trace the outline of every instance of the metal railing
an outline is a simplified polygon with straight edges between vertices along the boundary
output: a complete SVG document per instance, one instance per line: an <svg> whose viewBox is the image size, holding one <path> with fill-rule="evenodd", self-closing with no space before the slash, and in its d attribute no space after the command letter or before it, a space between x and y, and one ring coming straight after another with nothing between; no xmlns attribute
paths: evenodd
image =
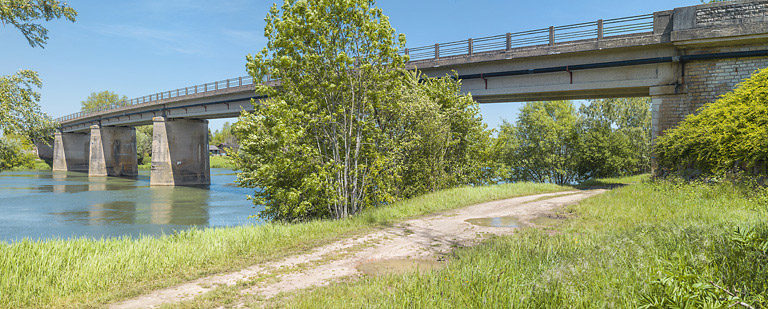
<svg viewBox="0 0 768 309"><path fill-rule="evenodd" d="M634 16L568 25L490 36L450 42L412 48L405 48L399 52L409 56L410 60L438 59L442 57L464 55L470 55L480 52L500 50L508 50L518 47L544 45L595 38L599 40L605 37L651 31L653 30L653 13ZM130 106L157 102L161 100L192 95L247 85L254 85L253 77L245 76L161 92L128 100L109 106L105 106L95 109L83 111L57 118L57 123L79 118L100 112Z"/></svg>
<svg viewBox="0 0 768 309"><path fill-rule="evenodd" d="M401 54L409 56L410 60L438 59L442 57L469 55L479 52L509 50L513 48L543 45L552 45L559 43L589 39L603 39L604 37L653 31L653 14L641 15L561 26L552 26L547 28L482 37L418 47L400 50Z"/></svg>
<svg viewBox="0 0 768 309"><path fill-rule="evenodd" d="M197 94L250 85L255 85L252 76L244 76L224 80L201 84L157 93L119 102L108 106L104 106L75 113L60 117L55 119L59 123L70 120L79 118L90 115L95 113L137 105L155 103L161 100L184 97Z"/></svg>

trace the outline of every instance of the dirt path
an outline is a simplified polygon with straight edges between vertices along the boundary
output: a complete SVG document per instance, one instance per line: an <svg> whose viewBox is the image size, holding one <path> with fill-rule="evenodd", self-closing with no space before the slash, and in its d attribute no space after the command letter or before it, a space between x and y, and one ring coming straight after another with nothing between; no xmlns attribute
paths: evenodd
<svg viewBox="0 0 768 309"><path fill-rule="evenodd" d="M457 247L474 245L491 234L501 235L514 233L515 228L487 227L470 224L465 219L512 216L525 224L540 216L552 213L555 209L606 191L592 190L553 193L534 195L484 203L400 223L394 227L372 233L361 237L345 239L316 249L308 253L290 257L280 261L253 266L236 272L207 277L166 289L160 290L109 306L113 308L145 308L192 299L196 296L212 290L221 285L233 285L239 282L272 275L270 280L243 289L241 293L258 295L268 299L279 293L328 284L338 279L361 274L357 267L366 262L396 259L407 259L440 260Z"/></svg>

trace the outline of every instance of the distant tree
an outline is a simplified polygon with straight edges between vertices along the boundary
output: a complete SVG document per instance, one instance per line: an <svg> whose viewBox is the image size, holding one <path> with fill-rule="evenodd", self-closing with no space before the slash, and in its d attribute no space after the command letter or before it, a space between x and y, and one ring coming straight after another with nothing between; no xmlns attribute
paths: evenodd
<svg viewBox="0 0 768 309"><path fill-rule="evenodd" d="M145 125L136 127L136 131L137 155L139 164L145 164L151 161L152 148L153 132L153 125Z"/></svg>
<svg viewBox="0 0 768 309"><path fill-rule="evenodd" d="M221 130L216 130L212 135L210 144L214 145L225 144L235 147L235 151L238 148L239 142L237 138L232 131L232 126L229 122L225 122L222 126Z"/></svg>
<svg viewBox="0 0 768 309"><path fill-rule="evenodd" d="M63 17L74 22L77 15L76 11L63 2L52 0L0 0L0 21L3 25L10 24L17 28L24 36L27 40L30 46L43 48L48 39L48 30L40 24L34 22L41 19L47 21Z"/></svg>
<svg viewBox="0 0 768 309"><path fill-rule="evenodd" d="M580 179L577 169L578 165L579 138L576 125L578 117L572 102L568 101L543 101L526 103L521 110L515 126L507 125L502 127L499 138L508 142L511 153L505 156L506 160L515 160L507 163L512 167L512 173L507 177L513 180L520 180L542 182L549 182L557 184L567 184Z"/></svg>
<svg viewBox="0 0 768 309"><path fill-rule="evenodd" d="M650 171L651 143L651 121L650 98L622 98L620 99L607 99L593 100L580 108L578 130L581 141L579 153L579 173L586 178L612 177L636 174Z"/></svg>
<svg viewBox="0 0 768 309"><path fill-rule="evenodd" d="M91 93L87 99L81 102L81 111L90 111L102 109L107 109L122 106L126 104L128 100L127 96L121 96L116 93L109 91L105 90L105 91Z"/></svg>

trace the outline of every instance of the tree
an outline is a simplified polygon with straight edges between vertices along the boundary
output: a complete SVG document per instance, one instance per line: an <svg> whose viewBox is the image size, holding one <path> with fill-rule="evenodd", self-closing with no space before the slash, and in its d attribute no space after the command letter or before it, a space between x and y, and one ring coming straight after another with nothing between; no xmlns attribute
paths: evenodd
<svg viewBox="0 0 768 309"><path fill-rule="evenodd" d="M87 99L81 102L81 111L92 111L103 110L118 107L127 104L128 100L127 96L121 96L116 93L106 90L104 91L91 93Z"/></svg>
<svg viewBox="0 0 768 309"><path fill-rule="evenodd" d="M612 177L636 174L650 171L651 143L651 123L650 98L622 98L620 99L610 99L590 100L589 104L582 106L579 111L579 133L581 141L579 153L579 172L584 178Z"/></svg>
<svg viewBox="0 0 768 309"><path fill-rule="evenodd" d="M8 134L19 134L24 135L32 139L36 139L45 137L52 133L55 125L51 118L42 112L37 102L40 100L40 94L34 89L41 87L42 83L36 72L29 70L21 70L16 74L9 76L0 76L0 130Z"/></svg>
<svg viewBox="0 0 768 309"><path fill-rule="evenodd" d="M151 162L152 147L153 133L153 125L145 125L136 127L136 136L137 156L139 164L145 164Z"/></svg>
<svg viewBox="0 0 768 309"><path fill-rule="evenodd" d="M240 141L240 150L234 161L239 169L238 182L243 186L255 188L254 203L266 205L260 216L277 220L307 220L320 217L343 218L357 213L363 209L389 203L401 198L461 184L481 184L492 178L486 157L490 138L481 121L477 105L469 95L460 94L460 82L449 77L422 80L422 76L405 70L406 57L397 52L404 44L404 36L398 36L374 1L352 0L288 1L280 7L273 6L266 19L267 47L261 53L248 56L248 70L257 81L269 76L280 81L280 87L257 86L257 92L270 97L254 105L255 112L243 112L233 127L233 133Z"/></svg>
<svg viewBox="0 0 768 309"><path fill-rule="evenodd" d="M571 101L541 101L527 103L521 110L514 129L509 126L503 129L499 138L507 140L518 145L513 155L509 155L505 157L514 157L517 162L512 163L514 167L509 179L542 182L551 182L557 184L567 184L581 179L577 173L579 137L576 130L577 118L576 111ZM513 133L514 137L508 137L508 135Z"/></svg>
<svg viewBox="0 0 768 309"><path fill-rule="evenodd" d="M265 34L269 42L261 53L248 56L247 69L258 81L269 75L281 81L280 88L257 86L256 91L271 98L257 105L254 113L241 116L236 129L246 139L240 147L249 153L249 166L239 165L243 172L238 176L241 184L263 188L256 195L256 201L266 205L265 216L280 219L303 219L328 215L334 218L344 218L372 205L392 200L390 193L380 189L383 168L388 164L379 142L384 139L382 128L377 125L377 118L402 78L405 59L397 53L404 42L404 36L397 37L386 16L370 0L320 0L316 1L287 1L279 8L274 4L266 18ZM246 134L260 135L259 139L249 138Z"/></svg>
<svg viewBox="0 0 768 309"><path fill-rule="evenodd" d="M66 4L55 0L0 0L0 23L13 25L22 33L27 40L30 46L43 48L48 39L48 30L40 24L35 22L36 20L43 19L47 21L63 17L74 23L77 12Z"/></svg>

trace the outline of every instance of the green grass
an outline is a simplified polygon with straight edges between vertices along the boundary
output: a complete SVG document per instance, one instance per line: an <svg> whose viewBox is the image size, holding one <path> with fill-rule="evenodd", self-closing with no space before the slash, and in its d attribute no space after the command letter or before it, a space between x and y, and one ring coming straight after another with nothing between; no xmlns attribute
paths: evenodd
<svg viewBox="0 0 768 309"><path fill-rule="evenodd" d="M650 179L650 174L639 174L641 175L626 176L622 177L606 178L590 179L583 182L574 187L584 189L599 187L606 187L610 188L623 186L624 185L640 183Z"/></svg>
<svg viewBox="0 0 768 309"><path fill-rule="evenodd" d="M765 194L751 193L729 184L707 185L648 181L616 189L565 209L571 219L554 224L546 229L526 229L512 236L498 237L475 247L457 250L445 269L433 272L365 278L356 282L341 283L277 298L265 304L256 302L250 305L337 308L387 307L446 308L461 307L514 308L695 307L728 307L740 299L758 308L768 306L768 201ZM739 296L735 300L710 282L725 288Z"/></svg>
<svg viewBox="0 0 768 309"><path fill-rule="evenodd" d="M407 218L504 198L540 193L564 191L571 188L546 184L519 183L480 187L466 187L440 191L364 212L350 219L335 221L323 220L297 224L272 223L264 225L187 231L163 237L153 237L92 240L83 239L39 241L25 240L10 244L0 244L0 307L73 307L96 306L138 295L153 289L165 287L214 273L236 269L304 251L331 241L383 227Z"/></svg>
<svg viewBox="0 0 768 309"><path fill-rule="evenodd" d="M234 165L231 161L231 158L228 156L210 156L210 167L213 168L219 168L234 169Z"/></svg>
<svg viewBox="0 0 768 309"><path fill-rule="evenodd" d="M226 156L210 156L210 168L219 168L234 169L234 164L231 164L230 157ZM146 162L146 163L138 165L139 170L149 170L151 167L151 162Z"/></svg>

